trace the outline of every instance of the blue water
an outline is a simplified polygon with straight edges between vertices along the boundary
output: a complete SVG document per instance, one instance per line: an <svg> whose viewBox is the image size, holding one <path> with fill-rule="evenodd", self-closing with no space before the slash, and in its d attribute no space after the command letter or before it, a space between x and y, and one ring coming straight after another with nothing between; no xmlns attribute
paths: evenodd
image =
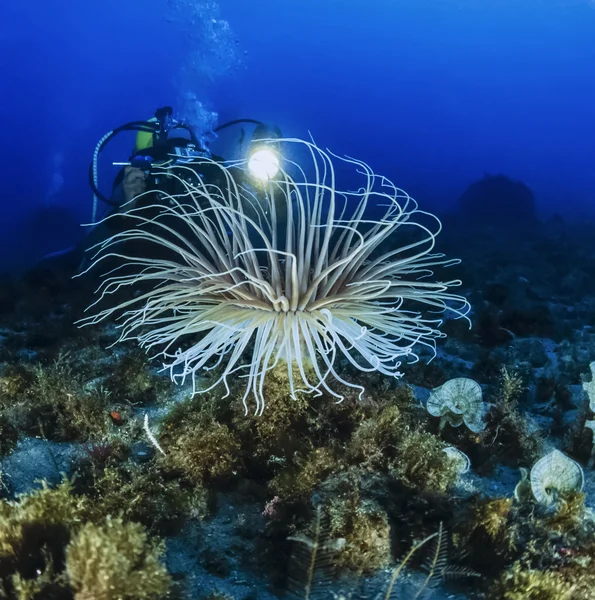
<svg viewBox="0 0 595 600"><path fill-rule="evenodd" d="M572 219L593 215L595 192L595 4L590 0L355 0L211 1L169 0L79 2L64 0L22 2L4 0L0 9L0 62L2 70L0 169L2 216L0 220L1 260L3 268L33 261L39 256L69 246L80 234L79 223L90 220L91 198L86 175L93 148L101 135L127 121L150 118L158 106L169 104L200 129L234 118L247 117L278 124L286 136L313 136L319 145L362 159L417 198L423 207L441 213L455 210L457 199L469 184L486 174L502 174L525 182L535 194L538 210L543 219L555 212ZM132 137L115 143L101 166L102 183L109 188L116 171L109 163L128 158ZM232 153L238 131L218 141L226 152Z"/></svg>

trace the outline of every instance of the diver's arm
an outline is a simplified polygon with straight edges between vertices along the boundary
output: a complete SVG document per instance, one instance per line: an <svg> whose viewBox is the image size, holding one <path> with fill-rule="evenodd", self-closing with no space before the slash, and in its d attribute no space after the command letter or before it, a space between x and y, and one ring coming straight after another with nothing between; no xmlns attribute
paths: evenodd
<svg viewBox="0 0 595 600"><path fill-rule="evenodd" d="M112 190L112 194L110 200L110 204L115 207L111 212L112 216L135 207L135 203L131 201L146 190L146 175L144 171L127 165L116 177ZM109 230L122 230L124 222L122 219L110 219L106 222Z"/></svg>

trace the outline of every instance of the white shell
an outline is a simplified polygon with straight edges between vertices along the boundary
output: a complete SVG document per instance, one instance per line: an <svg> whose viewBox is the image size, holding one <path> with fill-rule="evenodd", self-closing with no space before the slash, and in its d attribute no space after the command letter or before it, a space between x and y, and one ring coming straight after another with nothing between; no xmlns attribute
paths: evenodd
<svg viewBox="0 0 595 600"><path fill-rule="evenodd" d="M584 483L583 471L580 465L557 450L554 450L537 461L531 470L530 481L533 495L537 502L544 505L551 505L556 502L557 494L561 492L565 493L582 490Z"/></svg>
<svg viewBox="0 0 595 600"><path fill-rule="evenodd" d="M455 447L451 446L443 449L451 461L455 462L458 474L462 475L469 472L471 463L469 457L464 453Z"/></svg>
<svg viewBox="0 0 595 600"><path fill-rule="evenodd" d="M595 412L595 361L590 363L591 377L591 382L583 382L583 388L588 395L589 403L589 407L592 412Z"/></svg>
<svg viewBox="0 0 595 600"><path fill-rule="evenodd" d="M433 391L428 399L426 407L429 413L434 416L446 417L450 424L456 427L464 422L471 431L478 433L484 429L486 425L482 422L483 410L482 391L480 385L472 379L466 378L455 378L446 382L441 386Z"/></svg>

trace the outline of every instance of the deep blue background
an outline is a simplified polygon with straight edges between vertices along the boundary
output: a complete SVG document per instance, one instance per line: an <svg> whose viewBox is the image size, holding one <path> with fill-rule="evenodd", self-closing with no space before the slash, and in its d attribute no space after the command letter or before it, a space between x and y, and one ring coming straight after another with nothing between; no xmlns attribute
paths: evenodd
<svg viewBox="0 0 595 600"><path fill-rule="evenodd" d="M286 135L306 136L309 130L320 145L363 159L419 200L423 208L447 213L468 184L487 173L502 173L524 181L534 190L542 216L557 212L574 219L595 213L595 4L590 0L264 0L185 1L129 0L27 2L4 0L0 8L1 125L0 170L2 212L0 219L0 265L10 265L68 245L78 230L61 218L34 217L44 205L72 212L72 223L89 220L92 200L87 185L87 169L94 145L103 134L123 122L150 117L158 105L173 104L188 114L216 111L220 121L245 116L278 123ZM106 168L111 160L126 159L131 139L121 141L104 160L103 183L109 188L113 171Z"/></svg>

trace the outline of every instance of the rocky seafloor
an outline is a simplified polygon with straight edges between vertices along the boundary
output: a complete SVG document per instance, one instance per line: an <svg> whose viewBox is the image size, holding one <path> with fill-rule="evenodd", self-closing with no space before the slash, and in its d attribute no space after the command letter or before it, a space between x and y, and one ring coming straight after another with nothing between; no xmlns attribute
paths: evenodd
<svg viewBox="0 0 595 600"><path fill-rule="evenodd" d="M472 303L471 328L462 320L447 320L435 359L402 366L403 379L389 380L380 375L342 372L367 388L362 400L350 389L341 405L326 397L289 399L286 373L272 373L265 387L267 406L262 416L245 415L238 381L227 398L220 389L190 398L190 385L174 386L160 366L129 343L115 344L119 331L111 324L79 328L75 324L92 298L93 282L43 267L2 279L0 291L0 598L76 599L222 598L329 597L540 599L595 599L595 499L588 385L595 354L595 250L592 245L592 226L573 226L554 219L529 234L498 230L474 231L446 223L440 249L463 260L448 275L463 280L461 291ZM481 386L481 428L429 414L431 392L454 378L472 379ZM550 501L536 495L537 473L532 468L556 449L569 459L570 476L561 466L542 486ZM470 469L461 469L452 448L467 455ZM309 588L308 565L315 567L314 587ZM434 534L408 559L408 550Z"/></svg>

